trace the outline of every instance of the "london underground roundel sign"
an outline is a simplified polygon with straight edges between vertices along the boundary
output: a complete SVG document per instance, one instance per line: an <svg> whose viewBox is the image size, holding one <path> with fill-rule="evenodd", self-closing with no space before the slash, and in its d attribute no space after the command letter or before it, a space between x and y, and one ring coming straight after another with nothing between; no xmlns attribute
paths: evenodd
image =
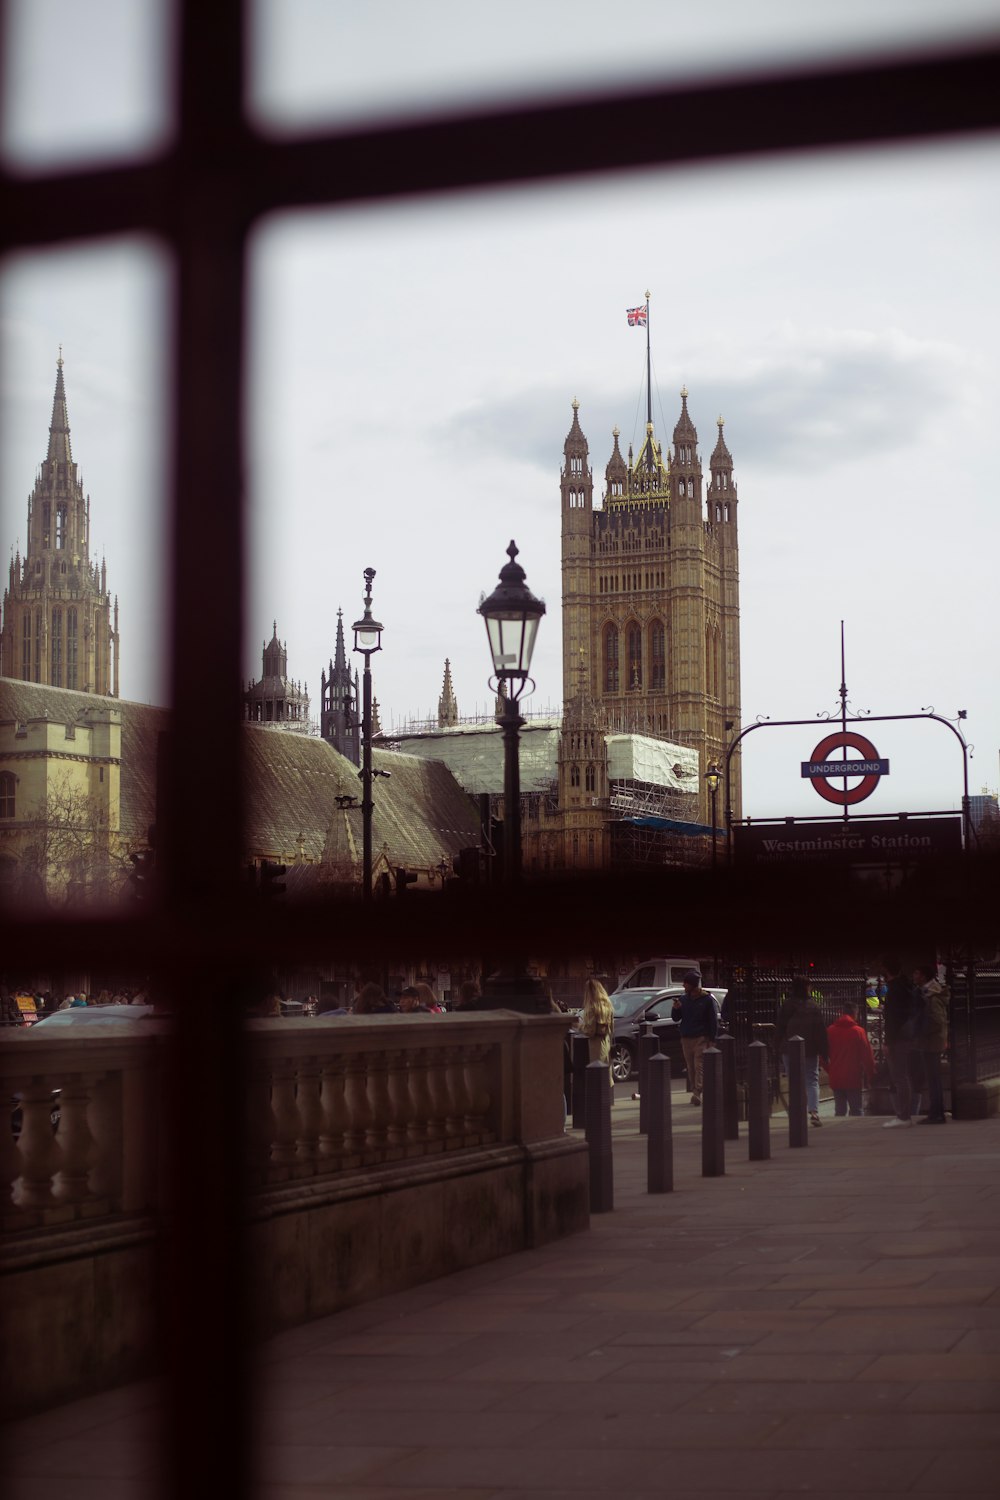
<svg viewBox="0 0 1000 1500"><path fill-rule="evenodd" d="M857 733L841 729L823 738L816 747L810 761L801 763L801 776L811 780L817 793L826 800L841 806L851 805L863 801L874 792L882 776L889 774L889 761L880 759L877 750L868 739ZM833 760L829 758L833 751L852 749L860 752L862 759L844 758ZM844 778L861 778L857 785L847 789L843 784ZM842 783L839 787L830 783L834 777Z"/></svg>

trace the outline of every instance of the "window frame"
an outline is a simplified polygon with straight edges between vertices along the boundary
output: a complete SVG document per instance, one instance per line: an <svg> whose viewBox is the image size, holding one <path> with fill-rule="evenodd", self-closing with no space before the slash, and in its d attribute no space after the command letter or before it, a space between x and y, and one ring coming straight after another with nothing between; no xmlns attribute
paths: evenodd
<svg viewBox="0 0 1000 1500"><path fill-rule="evenodd" d="M160 242L172 266L172 338L165 408L169 414L171 556L170 701L176 722L199 724L199 755L190 755L183 735L171 736L159 770L158 897L144 912L18 921L6 933L8 962L15 969L43 948L68 968L97 962L109 951L156 974L158 986L176 996L176 1030L167 1095L167 1132L173 1164L172 1239L161 1286L166 1380L163 1475L166 1493L249 1494L252 1476L249 1274L241 1194L244 1057L239 1004L242 979L259 962L289 953L349 951L360 959L454 939L447 912L403 913L352 914L347 937L331 936L330 918L277 912L263 935L241 883L243 793L239 778L245 518L242 488L247 243L263 217L280 211L432 197L462 190L878 142L938 138L1000 128L999 47L985 46L938 55L865 61L541 102L406 123L338 129L291 138L267 137L243 113L250 6L245 0L177 0L171 9L175 29L174 136L165 148L137 162L31 173L0 166L0 243L6 253L138 233ZM534 920L550 940L579 927L579 899L561 904L556 887L536 899ZM210 597L217 601L214 651L203 653L201 618L184 600ZM609 880L594 885L608 913L628 913L629 886ZM497 930L496 898L467 932L472 944ZM187 809L212 808L211 838Z"/></svg>

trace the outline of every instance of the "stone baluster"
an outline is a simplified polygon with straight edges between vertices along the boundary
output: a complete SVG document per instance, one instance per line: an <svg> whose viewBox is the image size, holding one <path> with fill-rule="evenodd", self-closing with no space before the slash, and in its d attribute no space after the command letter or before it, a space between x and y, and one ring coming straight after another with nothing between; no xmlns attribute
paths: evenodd
<svg viewBox="0 0 1000 1500"><path fill-rule="evenodd" d="M87 1108L87 1123L92 1140L89 1182L91 1194L120 1208L123 1193L122 1168L125 1146L122 1107L123 1076L119 1071L113 1071L95 1079L89 1093ZM61 1140L63 1128L60 1122L58 1135ZM146 1168L150 1172L153 1166L147 1159Z"/></svg>
<svg viewBox="0 0 1000 1500"><path fill-rule="evenodd" d="M345 1099L346 1070L342 1057L328 1057L323 1059L321 1075L321 1091L322 1123L319 1141L319 1156L327 1166L332 1166L343 1156L345 1148L345 1134L349 1126L349 1115Z"/></svg>
<svg viewBox="0 0 1000 1500"><path fill-rule="evenodd" d="M407 1121L406 1136L408 1146L418 1148L423 1146L433 1136L433 1120L434 1108L429 1085L428 1059L430 1054L423 1048L406 1053L409 1087L409 1117Z"/></svg>
<svg viewBox="0 0 1000 1500"><path fill-rule="evenodd" d="M491 1100L487 1083L485 1067L486 1047L481 1045L473 1045L462 1049L465 1072L466 1105L465 1128L466 1134L481 1135L487 1130L486 1120Z"/></svg>
<svg viewBox="0 0 1000 1500"><path fill-rule="evenodd" d="M59 1172L54 1184L54 1197L63 1202L74 1203L81 1202L92 1196L89 1184L89 1173L95 1154L96 1143L88 1121L88 1109L94 1088L103 1075L83 1074L72 1074L67 1076L60 1093L57 1138L59 1153Z"/></svg>
<svg viewBox="0 0 1000 1500"><path fill-rule="evenodd" d="M19 1144L22 1163L20 1201L24 1207L47 1207L53 1204L53 1179L59 1167L59 1152L53 1131L51 1117L53 1102L51 1081L44 1078L33 1078L21 1088L22 1127Z"/></svg>
<svg viewBox="0 0 1000 1500"><path fill-rule="evenodd" d="M448 1087L450 1112L447 1125L449 1135L461 1137L465 1134L469 1103L466 1088L464 1049L458 1046L450 1046L446 1053L446 1074Z"/></svg>
<svg viewBox="0 0 1000 1500"><path fill-rule="evenodd" d="M407 1129L411 1108L407 1054L397 1050L388 1054L387 1065L388 1120L387 1139L389 1147L399 1147L407 1141Z"/></svg>
<svg viewBox="0 0 1000 1500"><path fill-rule="evenodd" d="M369 1055L367 1089L371 1113L365 1134L366 1150L373 1151L384 1149L387 1144L390 1108L388 1081L387 1058L383 1051Z"/></svg>
<svg viewBox="0 0 1000 1500"><path fill-rule="evenodd" d="M265 1059L257 1058L251 1068L246 1094L248 1152L248 1168L252 1181L265 1182L269 1174L272 1147L276 1134L276 1125L271 1096L271 1071L269 1063Z"/></svg>
<svg viewBox="0 0 1000 1500"><path fill-rule="evenodd" d="M350 1124L345 1134L345 1148L350 1155L359 1154L364 1150L366 1133L372 1118L372 1112L368 1097L367 1082L368 1058L366 1054L360 1053L349 1056L345 1084L345 1100Z"/></svg>
<svg viewBox="0 0 1000 1500"><path fill-rule="evenodd" d="M21 1173L21 1156L18 1144L14 1139L9 1112L5 1111L0 1120L0 1215L5 1215L10 1211L14 1197L14 1187Z"/></svg>
<svg viewBox="0 0 1000 1500"><path fill-rule="evenodd" d="M444 1049L435 1049L428 1053L428 1078L432 1104L432 1117L430 1123L430 1135L435 1140L455 1136L455 1122L448 1081L447 1058Z"/></svg>
<svg viewBox="0 0 1000 1500"><path fill-rule="evenodd" d="M271 1154L272 1162L286 1167L296 1160L296 1143L300 1135L299 1112L295 1091L296 1070L291 1060L281 1060L273 1066L271 1082L271 1097L275 1123L275 1136Z"/></svg>
<svg viewBox="0 0 1000 1500"><path fill-rule="evenodd" d="M300 1163L314 1164L319 1153L319 1141L324 1121L321 1100L321 1072L317 1062L309 1061L302 1064L298 1070L297 1095L299 1130L295 1145L297 1158Z"/></svg>

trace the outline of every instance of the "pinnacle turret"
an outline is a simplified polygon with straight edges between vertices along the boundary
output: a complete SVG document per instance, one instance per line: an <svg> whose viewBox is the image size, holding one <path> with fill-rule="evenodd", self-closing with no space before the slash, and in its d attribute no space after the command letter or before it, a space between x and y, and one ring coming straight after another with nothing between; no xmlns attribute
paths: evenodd
<svg viewBox="0 0 1000 1500"><path fill-rule="evenodd" d="M673 433L673 440L676 450L682 445L689 446L693 449L697 442L697 432L688 412L687 405L688 390L685 385L680 392L682 403L681 411Z"/></svg>
<svg viewBox="0 0 1000 1500"><path fill-rule="evenodd" d="M622 496L625 490L627 474L627 468L619 446L620 430L616 425L613 430L613 451L606 468L606 495L613 498Z"/></svg>
<svg viewBox="0 0 1000 1500"><path fill-rule="evenodd" d="M334 660L331 664L331 677L335 668L339 672L346 672L347 668L342 609L337 610L337 622L335 652Z"/></svg>
<svg viewBox="0 0 1000 1500"><path fill-rule="evenodd" d="M568 456L572 454L587 453L588 449L587 440L581 429L578 416L580 403L575 397L572 402L573 417L571 427L564 444L564 453Z"/></svg>
<svg viewBox="0 0 1000 1500"><path fill-rule="evenodd" d="M47 455L47 462L72 463L70 435L63 371L63 362L60 345L60 353L57 363L57 372Z"/></svg>
<svg viewBox="0 0 1000 1500"><path fill-rule="evenodd" d="M442 694L438 704L438 727L450 727L458 724L458 707L453 688L450 667L450 660L445 658L444 673Z"/></svg>

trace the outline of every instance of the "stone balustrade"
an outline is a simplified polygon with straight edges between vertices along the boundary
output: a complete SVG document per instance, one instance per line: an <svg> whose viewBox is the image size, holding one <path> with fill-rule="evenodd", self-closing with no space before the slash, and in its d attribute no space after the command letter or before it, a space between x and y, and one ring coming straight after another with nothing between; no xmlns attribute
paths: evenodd
<svg viewBox="0 0 1000 1500"><path fill-rule="evenodd" d="M120 1036L69 1036L65 1030L34 1034L21 1028L0 1038L0 1084L7 1102L8 1129L0 1131L0 1245L29 1230L64 1229L77 1222L151 1213L158 1192L155 1142L157 1046L163 1043L163 1023L143 1022ZM136 1035L140 1024L149 1030Z"/></svg>
<svg viewBox="0 0 1000 1500"><path fill-rule="evenodd" d="M336 1018L330 1021L291 1020L250 1022L251 1075L246 1097L251 1184L261 1187L493 1144L506 1133L501 1111L505 1037L495 1034L483 1041L483 1026L464 1018L416 1015L411 1017ZM553 1133L562 1128L554 1114L548 1123Z"/></svg>
<svg viewBox="0 0 1000 1500"><path fill-rule="evenodd" d="M586 1147L565 1134L562 1089L565 1018L496 1013L254 1020L247 1023L246 1124L247 1231L257 1275L253 1301L262 1333L585 1227L588 1220ZM162 1133L161 1089L172 1040L169 1020L141 1021L95 1035L58 1028L0 1034L0 1084L9 1102L8 1128L0 1130L0 1264L8 1327L0 1371L24 1408L140 1374L154 1360L155 1244L164 1224L163 1181L169 1146ZM28 1343L47 1352L28 1368L21 1357Z"/></svg>

